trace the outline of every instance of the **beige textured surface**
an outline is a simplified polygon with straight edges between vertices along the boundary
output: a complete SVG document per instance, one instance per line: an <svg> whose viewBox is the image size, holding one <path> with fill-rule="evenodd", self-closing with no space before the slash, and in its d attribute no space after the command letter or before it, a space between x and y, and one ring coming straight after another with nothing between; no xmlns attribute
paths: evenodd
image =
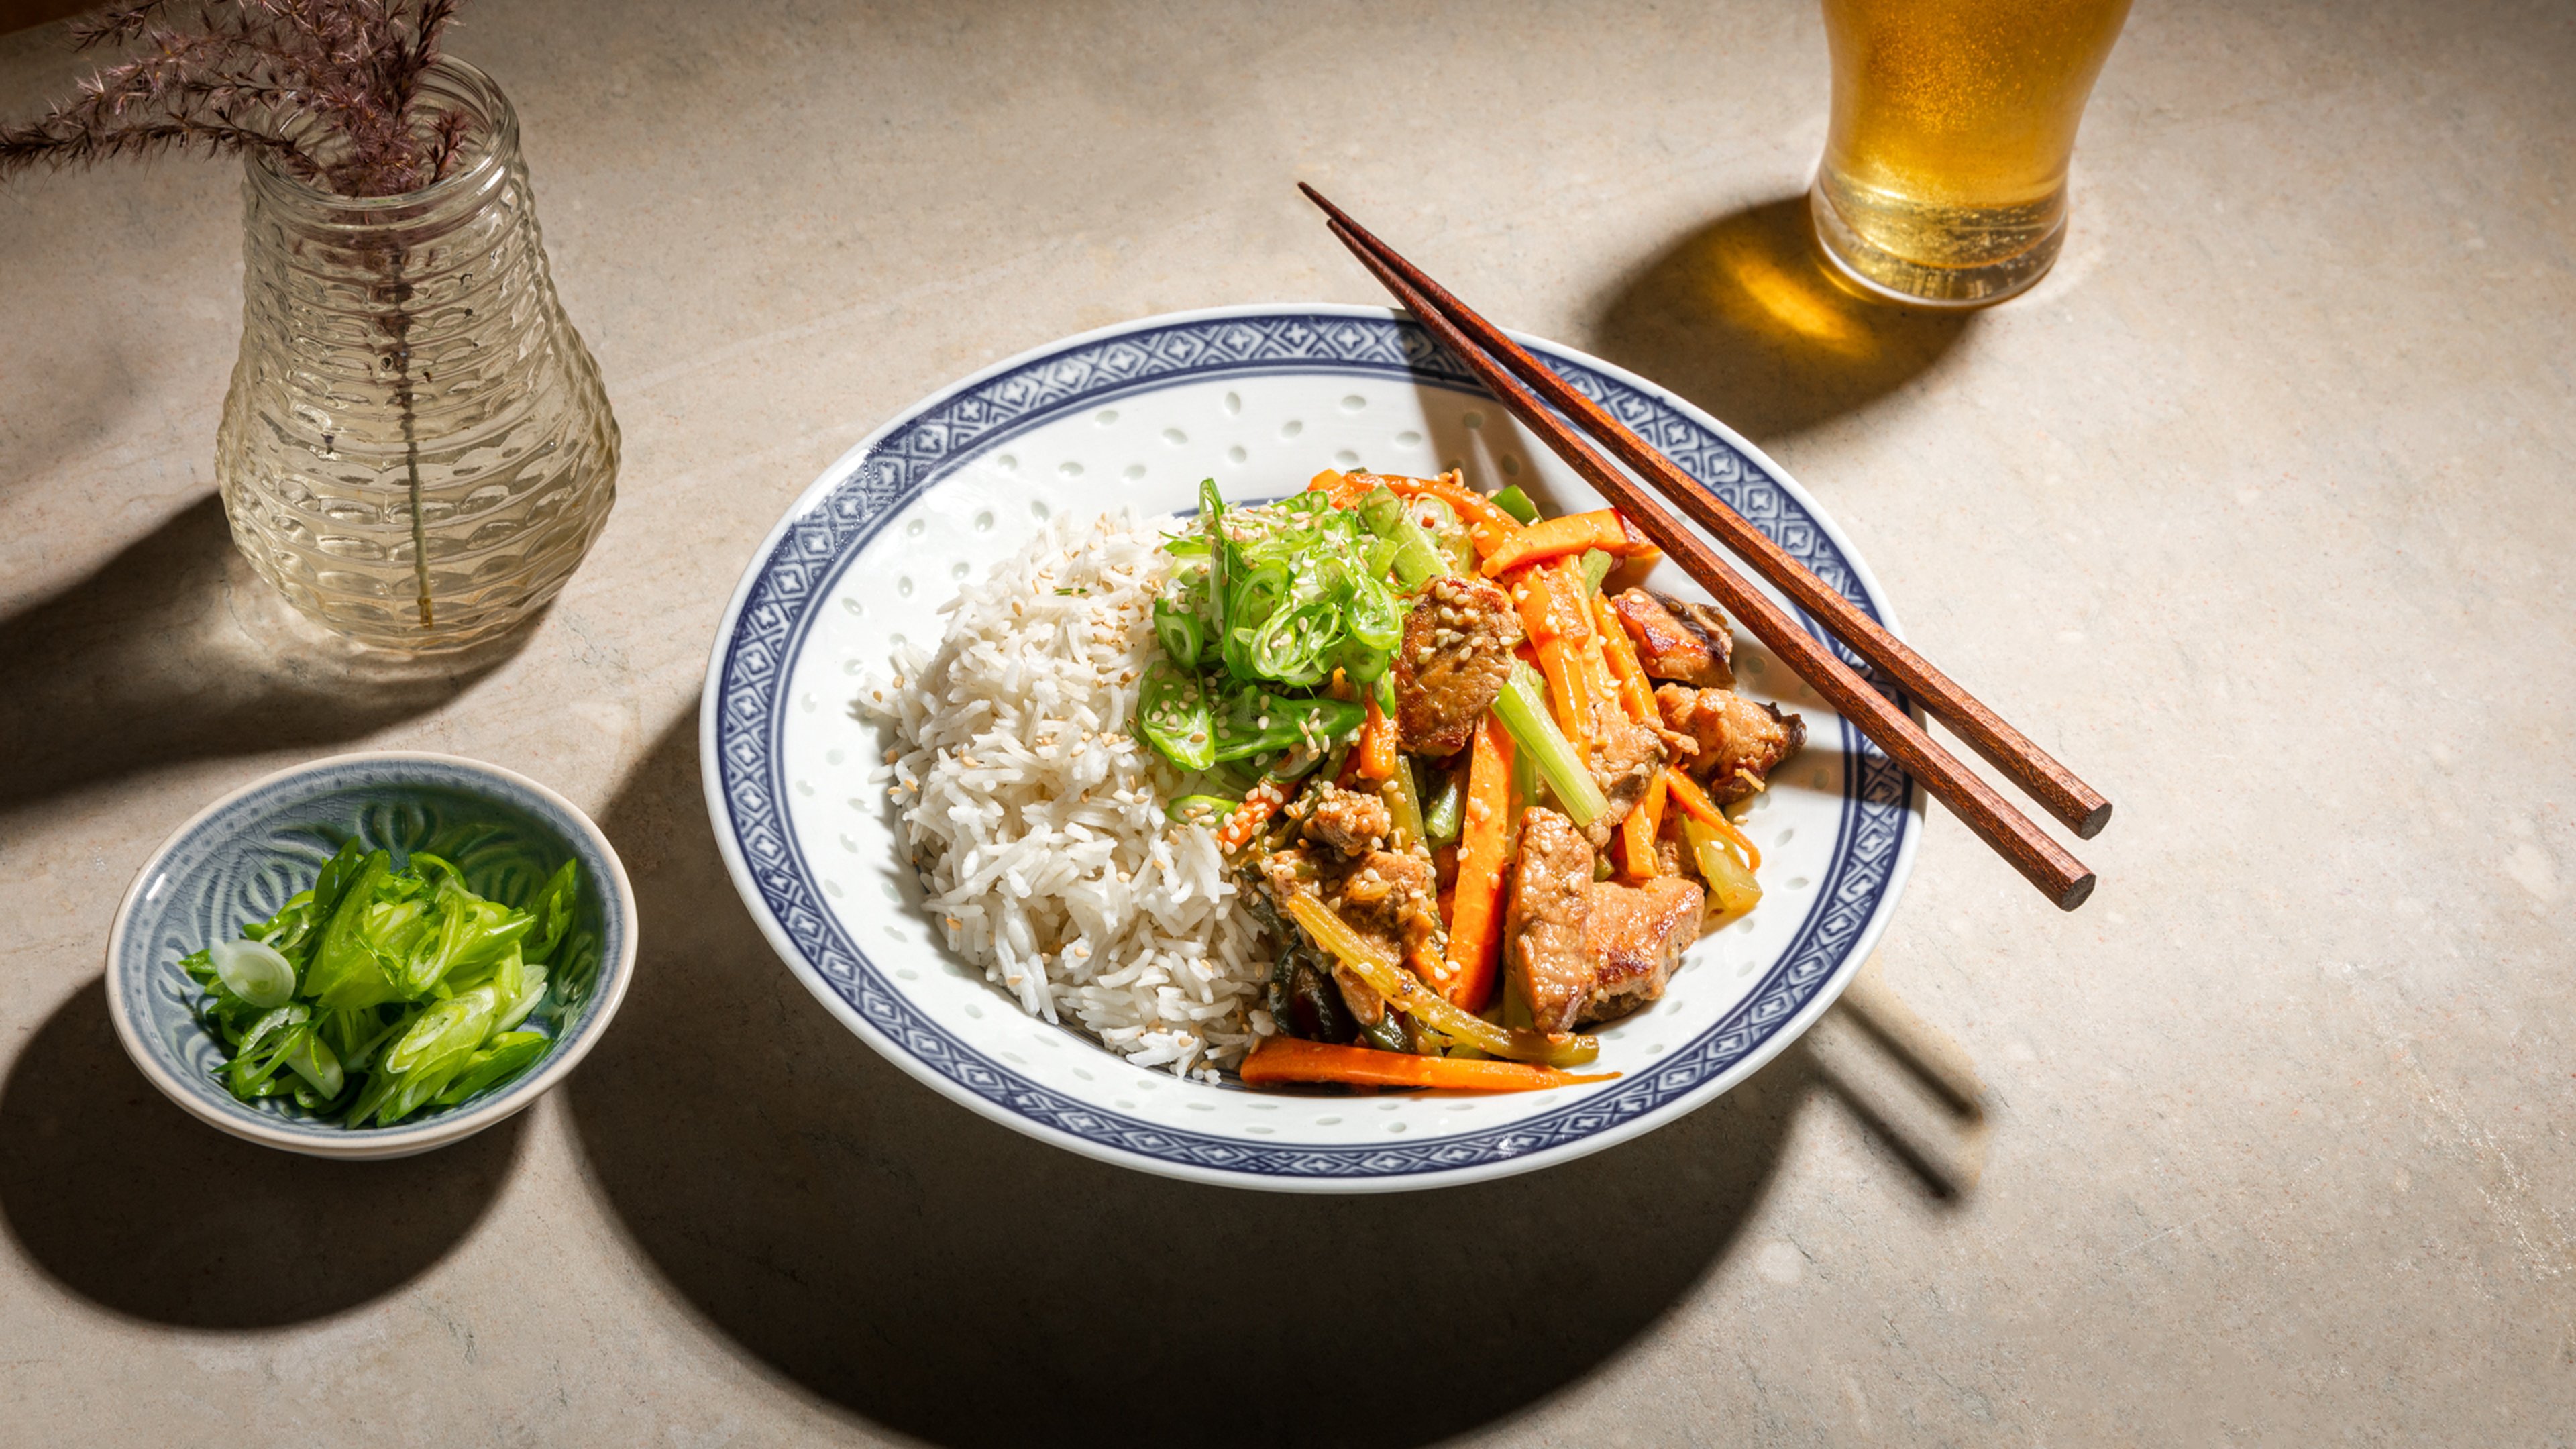
<svg viewBox="0 0 2576 1449"><path fill-rule="evenodd" d="M2563 4L2140 5L2086 124L2069 256L2035 295L1962 325L1819 305L1777 245L1823 130L1825 66L1816 18L1793 2L1661 7L487 4L456 42L514 93L563 297L602 362L628 443L623 499L597 554L520 655L487 676L350 697L273 616L204 500L239 303L236 175L185 162L28 182L0 201L0 1441L455 1445L1087 1440L1653 1444L2569 1443L2576 1410L2576 1050L2571 1050L2576 506L2576 19ZM1881 960L1892 992L1956 1043L1988 1087L1981 1124L1914 1093L1855 1014L1720 1104L1638 1144L1503 1185L1328 1205L1161 1184L1029 1144L915 1087L834 1025L770 958L723 881L698 800L693 699L716 617L752 542L819 468L885 415L961 371L1071 330L1163 309L1253 299L1376 300L1289 188L1315 180L1499 317L1638 367L1745 427L1826 500L1876 567L1918 642L2117 800L2092 904L2061 918L1939 812ZM642 975L612 1036L565 1090L512 1127L426 1162L326 1168L218 1140L152 1095L109 1037L97 977L109 912L165 830L228 785L308 754L365 743L449 748L531 772L601 815L645 892ZM40 34L0 40L0 106L22 112L73 64ZM1338 1245L1402 1241L1419 1265L1318 1256ZM1049 1222L1096 1251L1034 1243Z"/></svg>

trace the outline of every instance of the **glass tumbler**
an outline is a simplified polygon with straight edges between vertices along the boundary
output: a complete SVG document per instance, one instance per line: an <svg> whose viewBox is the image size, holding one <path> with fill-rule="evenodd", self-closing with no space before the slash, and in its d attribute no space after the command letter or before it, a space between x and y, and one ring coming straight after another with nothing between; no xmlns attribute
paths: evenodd
<svg viewBox="0 0 2576 1449"><path fill-rule="evenodd" d="M593 360L563 312L550 278L511 105L487 76L468 64L442 59L422 78L426 104L467 114L467 151L452 173L424 189L395 197L349 198L314 188L257 154L245 164L244 337L217 434L217 475L236 544L303 614L362 643L416 653L453 652L499 636L531 617L559 592L603 526L613 503L620 437Z"/></svg>
<svg viewBox="0 0 2576 1449"><path fill-rule="evenodd" d="M2068 166L2090 91L2125 21L2130 0L1822 0L1833 73L1830 131L1809 202L1823 251L1844 274L1868 291L1922 306L1969 307L1991 304L2030 287L2048 270L2063 244Z"/></svg>

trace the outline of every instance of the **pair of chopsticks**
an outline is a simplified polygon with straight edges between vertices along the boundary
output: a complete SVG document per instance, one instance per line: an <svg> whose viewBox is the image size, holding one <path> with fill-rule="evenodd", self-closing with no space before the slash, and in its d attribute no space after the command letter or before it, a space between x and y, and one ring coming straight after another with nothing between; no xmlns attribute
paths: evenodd
<svg viewBox="0 0 2576 1449"><path fill-rule="evenodd" d="M1769 648L2063 910L2074 910L2092 893L2095 876L1753 585L1584 437L1596 439L1693 521L1715 536L1878 671L1919 701L2081 839L2091 839L2110 818L2110 802L1856 607L1698 482L1317 192L1301 182L1301 191L1330 217L1330 230L1437 340L1466 362L1494 395Z"/></svg>

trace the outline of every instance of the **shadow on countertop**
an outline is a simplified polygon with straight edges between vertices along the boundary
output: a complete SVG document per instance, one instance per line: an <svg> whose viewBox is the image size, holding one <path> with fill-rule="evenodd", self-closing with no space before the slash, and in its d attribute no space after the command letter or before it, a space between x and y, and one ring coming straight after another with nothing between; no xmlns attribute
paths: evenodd
<svg viewBox="0 0 2576 1449"><path fill-rule="evenodd" d="M735 895L705 822L693 711L671 726L601 818L637 884L644 955L618 1025L567 1088L577 1130L606 1203L684 1298L774 1372L879 1424L944 1445L1217 1437L1238 1443L1418 1444L1505 1416L1597 1370L1684 1298L1728 1249L1770 1180L1808 1074L1795 1052L1720 1101L1648 1136L1564 1166L1484 1185L1387 1196L1314 1198L1193 1186L1099 1164L992 1124L915 1083L844 1030L780 965Z"/></svg>
<svg viewBox="0 0 2576 1449"><path fill-rule="evenodd" d="M261 1328L310 1320L370 1301L419 1276L459 1244L494 1201L518 1154L524 1118L513 1118L452 1147L417 1157L383 1162L327 1162L240 1141L194 1119L160 1094L131 1063L113 1032L103 981L93 979L26 1039L0 1091L0 1217L29 1258L65 1286L104 1307L145 1320L189 1328Z"/></svg>
<svg viewBox="0 0 2576 1449"><path fill-rule="evenodd" d="M98 782L194 759L337 744L436 709L523 647L533 626L467 656L416 660L360 649L301 618L235 549L219 497L211 494L185 508L62 591L0 620L0 736L9 760L0 773L0 814Z"/></svg>
<svg viewBox="0 0 2576 1449"><path fill-rule="evenodd" d="M1592 349L1706 409L1760 446L1853 412L1902 386L1937 362L1974 323L1974 315L1912 309L1864 297L1836 277L1814 243L1804 195L1757 204L1721 217L1681 237L1620 282L1596 311Z"/></svg>

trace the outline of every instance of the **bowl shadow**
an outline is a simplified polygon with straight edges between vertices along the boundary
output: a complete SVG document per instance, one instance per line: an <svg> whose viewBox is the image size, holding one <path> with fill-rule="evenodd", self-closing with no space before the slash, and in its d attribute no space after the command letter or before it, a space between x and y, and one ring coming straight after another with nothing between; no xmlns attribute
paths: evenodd
<svg viewBox="0 0 2576 1449"><path fill-rule="evenodd" d="M1797 1053L1705 1109L1645 1137L1570 1164L1489 1184L1389 1196L1303 1198L1179 1183L1094 1162L985 1121L916 1083L852 1036L780 965L733 890L704 817L693 712L668 729L601 819L637 881L644 956L618 1025L566 1091L597 1188L649 1260L710 1323L776 1376L876 1423L938 1444L981 1445L1210 1434L1248 1443L1422 1444L1510 1414L1593 1372L1684 1299L1734 1240L1774 1174L1794 1107L1811 1087Z"/></svg>
<svg viewBox="0 0 2576 1449"><path fill-rule="evenodd" d="M1817 249L1803 193L1731 212L1680 237L1623 278L1596 307L1593 350L1707 409L1757 443L1807 430L1857 409L1897 389L1935 364L1975 322L1975 314L1920 311L1866 296L1840 279Z"/></svg>
<svg viewBox="0 0 2576 1449"><path fill-rule="evenodd" d="M462 1241L494 1201L518 1154L524 1116L510 1119L444 1150L389 1162L331 1162L274 1150L232 1138L169 1103L134 1067L114 1034L103 980L93 979L39 1026L18 1054L0 1094L0 1217L28 1256L67 1288L111 1310L153 1322L192 1328L262 1328L316 1319L378 1298L425 1272Z"/></svg>

